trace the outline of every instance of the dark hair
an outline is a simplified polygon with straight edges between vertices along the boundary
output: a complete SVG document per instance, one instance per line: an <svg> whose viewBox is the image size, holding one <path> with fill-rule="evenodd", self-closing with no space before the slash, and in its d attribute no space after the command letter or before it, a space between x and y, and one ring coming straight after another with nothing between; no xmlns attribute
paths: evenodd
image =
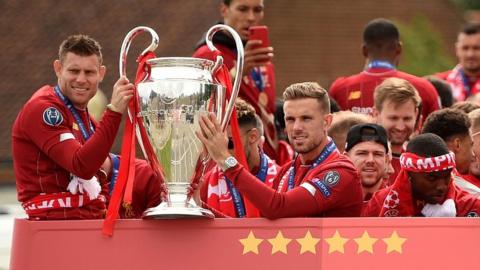
<svg viewBox="0 0 480 270"><path fill-rule="evenodd" d="M363 40L366 46L370 49L378 48L378 49L393 45L398 43L400 39L399 31L395 25L389 20L382 18L378 18L369 22L365 27L363 33Z"/></svg>
<svg viewBox="0 0 480 270"><path fill-rule="evenodd" d="M422 133L433 133L441 137L444 141L448 141L450 139L454 136L462 136L469 135L469 129L471 125L467 114L462 111L456 109L446 108L434 112L429 115L426 120L424 124L422 129Z"/></svg>
<svg viewBox="0 0 480 270"><path fill-rule="evenodd" d="M445 142L442 138L435 134L431 133L424 133L415 137L407 143L406 151L422 157L433 157L448 154L449 150Z"/></svg>
<svg viewBox="0 0 480 270"><path fill-rule="evenodd" d="M480 107L480 106L473 102L469 101L462 101L460 102L455 103L450 107L453 109L457 109L462 111L467 114L474 110L479 109Z"/></svg>
<svg viewBox="0 0 480 270"><path fill-rule="evenodd" d="M461 32L467 35L472 35L480 33L480 24L468 24L466 25L465 25Z"/></svg>
<svg viewBox="0 0 480 270"><path fill-rule="evenodd" d="M86 35L79 34L77 35L72 35L70 36L62 42L59 48L59 60L63 63L66 54L70 52L80 56L88 56L95 55L99 58L99 63L102 64L102 59L101 46L97 41L90 37Z"/></svg>
<svg viewBox="0 0 480 270"><path fill-rule="evenodd" d="M231 0L222 0L222 3L227 6L230 6L231 2Z"/></svg>
<svg viewBox="0 0 480 270"><path fill-rule="evenodd" d="M451 107L454 101L450 84L449 84L445 81L434 76L426 76L425 79L427 79L434 87L436 91L440 98L442 107L443 108Z"/></svg>
<svg viewBox="0 0 480 270"><path fill-rule="evenodd" d="M256 118L256 113L254 107L243 99L237 98L235 105L239 126L244 127L251 128L255 128L259 125L257 116Z"/></svg>

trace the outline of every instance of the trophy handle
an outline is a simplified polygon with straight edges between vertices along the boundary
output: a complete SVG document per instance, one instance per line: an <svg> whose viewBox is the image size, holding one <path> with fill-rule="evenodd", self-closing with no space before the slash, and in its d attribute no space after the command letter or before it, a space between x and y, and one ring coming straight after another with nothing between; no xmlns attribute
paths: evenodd
<svg viewBox="0 0 480 270"><path fill-rule="evenodd" d="M206 38L206 42L208 47L212 51L218 50L213 44L212 40L215 33L221 30L225 30L230 33L233 37L235 41L237 52L237 58L236 71L233 89L228 105L227 105L224 117L222 120L221 125L222 130L225 131L231 115L232 111L234 107L235 101L239 93L244 62L244 50L242 41L239 35L234 29L229 26L221 24L219 24L210 28L207 33ZM217 62L214 67L218 68L217 65L219 63L219 59L217 56Z"/></svg>
<svg viewBox="0 0 480 270"><path fill-rule="evenodd" d="M143 26L136 27L128 32L124 39L121 47L119 63L119 72L120 76L126 76L126 65L127 55L132 41L135 37L144 32L148 32L151 34L152 38L151 44L143 51L141 55L142 55L150 51L153 52L157 47L159 42L159 38L156 32L151 28Z"/></svg>
<svg viewBox="0 0 480 270"><path fill-rule="evenodd" d="M151 28L143 26L140 26L135 28L128 32L124 39L121 47L119 63L119 73L120 77L124 76L127 77L126 68L126 64L127 56L131 43L135 37L144 32L148 32L152 35L152 40L149 46L143 51L141 55L143 55L149 51L153 52L157 47L159 42L159 38L157 33ZM136 134L139 139L138 142L144 155L144 157L148 159L145 148L141 139L140 131L138 124L135 127ZM128 117L132 123L132 114L129 109L127 109Z"/></svg>

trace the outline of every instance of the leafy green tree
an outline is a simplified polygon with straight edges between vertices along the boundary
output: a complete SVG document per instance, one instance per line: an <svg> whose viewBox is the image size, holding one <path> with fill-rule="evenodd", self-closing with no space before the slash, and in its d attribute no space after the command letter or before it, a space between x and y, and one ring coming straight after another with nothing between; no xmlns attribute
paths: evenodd
<svg viewBox="0 0 480 270"><path fill-rule="evenodd" d="M441 35L429 20L424 15L415 15L409 23L395 21L396 25L398 26L403 44L403 51L400 63L399 69L418 76L422 76L437 73L452 68L455 64L455 59L451 56L447 54L442 43Z"/></svg>

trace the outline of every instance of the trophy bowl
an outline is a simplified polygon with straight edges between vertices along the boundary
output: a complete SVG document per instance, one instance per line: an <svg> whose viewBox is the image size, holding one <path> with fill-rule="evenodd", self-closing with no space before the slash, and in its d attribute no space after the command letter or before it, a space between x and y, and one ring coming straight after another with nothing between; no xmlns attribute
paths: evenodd
<svg viewBox="0 0 480 270"><path fill-rule="evenodd" d="M198 120L201 115L213 111L217 116L217 120L221 121L225 101L225 89L222 85L214 83L212 75L213 62L209 60L196 58L169 58L153 58L146 63L151 64L151 77L137 86L139 96L140 112L149 140L162 167L167 188L169 201L163 202L158 206L147 210L144 214L144 218L177 218L197 216L213 217L210 211L196 206L193 200L187 201L187 197L190 180L195 173L196 164L202 153L203 146L196 136L195 131L199 129Z"/></svg>
<svg viewBox="0 0 480 270"><path fill-rule="evenodd" d="M147 61L149 68L149 75L137 85L138 107L138 115L132 115L129 109L129 116L141 118L143 125L135 127L138 135L142 127L148 138L148 142L144 142L139 135L139 144L146 156L144 144L148 143L162 169L167 191L167 200L162 202L157 206L146 210L143 214L143 219L203 218L213 218L214 214L210 210L202 208L196 204L189 194L192 179L199 161L204 162L208 161L208 157L201 142L196 136L195 131L200 129L198 121L200 116L213 112L221 124L222 130L226 129L237 96L239 91L244 57L243 44L238 34L231 27L224 25L215 25L208 30L206 40L208 47L213 51L217 50L212 42L213 36L217 31L228 31L234 39L237 47L237 58L235 80L231 95L227 104L226 90L224 86L215 80L215 75L223 63L223 59L219 54L215 62L205 59L185 57L168 57L154 58ZM124 39L121 50L119 68L121 77L126 75L126 58L132 40L142 32L149 32L152 37L152 43L142 54L155 50L158 44L158 36L154 30L144 26L140 26L131 30Z"/></svg>

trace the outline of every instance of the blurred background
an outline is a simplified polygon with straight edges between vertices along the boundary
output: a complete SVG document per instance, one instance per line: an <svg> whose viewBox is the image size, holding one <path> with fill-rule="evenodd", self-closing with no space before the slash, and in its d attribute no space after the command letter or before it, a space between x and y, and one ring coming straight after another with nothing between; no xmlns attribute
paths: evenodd
<svg viewBox="0 0 480 270"><path fill-rule="evenodd" d="M198 40L209 27L219 21L219 0L184 0L180 1L164 0L137 1L125 0L108 1L92 0L88 1L56 0L31 1L21 0L0 0L0 66L2 86L0 101L3 110L0 114L0 269L7 269L11 241L12 217L24 215L17 202L11 152L11 127L19 110L36 89L45 84L55 84L56 80L52 64L57 57L58 47L62 40L74 33L88 34L100 42L103 47L104 63L107 67L107 75L100 86L108 100L113 86L118 77L118 62L120 46L126 33L136 26L143 25L153 28L160 35L160 44L156 51L157 56L191 56ZM364 25L373 18L382 17L393 20L399 28L404 47L400 69L419 76L426 75L450 69L455 65L454 44L458 30L468 21L480 23L480 0L385 0L381 1L369 0L356 1L340 0L277 0L273 1L265 0L265 23L269 28L271 43L275 51L274 63L276 68L277 96L291 83L303 81L317 81L327 89L336 77L357 73L363 68L364 62L361 52L362 32ZM126 69L132 81L136 67L135 60L138 55L149 42L149 36L145 34L134 40ZM119 152L120 130L114 152Z"/></svg>

